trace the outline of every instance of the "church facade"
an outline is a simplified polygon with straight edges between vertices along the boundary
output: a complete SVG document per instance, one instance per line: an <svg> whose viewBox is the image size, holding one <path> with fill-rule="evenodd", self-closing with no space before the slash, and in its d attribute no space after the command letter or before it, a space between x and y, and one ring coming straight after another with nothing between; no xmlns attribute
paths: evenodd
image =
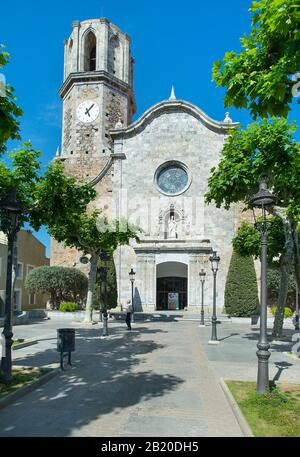
<svg viewBox="0 0 300 457"><path fill-rule="evenodd" d="M205 305L212 306L213 277L210 266L209 257L214 249L221 258L217 279L217 307L223 309L225 284L232 251L231 242L240 220L240 211L238 205L228 210L218 209L213 205L206 205L204 197L208 187L208 178L212 167L217 165L229 130L238 127L227 116L224 122L215 121L192 103L176 98L173 89L170 97L147 110L137 121L131 121L136 109L133 86L134 64L130 49L130 38L105 18L73 23L73 30L69 39L65 40L64 81L60 91L63 102L62 150L57 152L56 159L64 162L66 172L93 183L98 193L96 205L110 220L124 218L143 229L139 243L134 242L117 250L114 257L118 287L118 298L120 306L131 297L131 286L129 272L132 266L136 272L134 287L134 309L146 311L173 309L187 309L191 312L198 312L201 304L201 294L199 273L203 268L206 272L205 291ZM51 246L51 265L78 265L80 253L70 249L66 250L52 239Z"/></svg>

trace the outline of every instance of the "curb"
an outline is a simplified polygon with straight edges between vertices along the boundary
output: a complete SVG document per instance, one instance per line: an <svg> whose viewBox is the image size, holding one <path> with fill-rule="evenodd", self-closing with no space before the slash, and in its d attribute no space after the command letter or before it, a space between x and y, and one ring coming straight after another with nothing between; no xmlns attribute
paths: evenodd
<svg viewBox="0 0 300 457"><path fill-rule="evenodd" d="M229 389L224 379L220 377L220 384L227 400L243 433L245 437L254 437L253 433L239 406L238 405Z"/></svg>
<svg viewBox="0 0 300 457"><path fill-rule="evenodd" d="M4 398L0 399L0 409L2 409L8 406L13 403L20 398L33 391L53 378L60 372L60 368L54 368L48 373L47 373L37 380L19 389L18 390L7 395Z"/></svg>
<svg viewBox="0 0 300 457"><path fill-rule="evenodd" d="M27 347L28 346L34 345L38 343L38 341L36 340L27 340L29 341L25 341L21 343L16 344L16 345L11 349L16 350Z"/></svg>
<svg viewBox="0 0 300 457"><path fill-rule="evenodd" d="M297 355L293 353L288 352L284 352L281 354L285 354L284 355L293 359L299 362L300 362L300 357Z"/></svg>

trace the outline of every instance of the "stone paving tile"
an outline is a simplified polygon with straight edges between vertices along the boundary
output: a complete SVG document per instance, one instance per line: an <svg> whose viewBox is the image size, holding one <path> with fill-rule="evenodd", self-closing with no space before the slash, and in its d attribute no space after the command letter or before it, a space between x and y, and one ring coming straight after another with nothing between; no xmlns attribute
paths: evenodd
<svg viewBox="0 0 300 457"><path fill-rule="evenodd" d="M207 436L207 426L204 420L191 419L187 419L177 415L164 417L163 415L155 416L142 416L131 416L130 417L122 433L126 434L131 433L145 434L145 436L160 436L177 437L175 436L196 437Z"/></svg>
<svg viewBox="0 0 300 457"><path fill-rule="evenodd" d="M167 322L153 322L136 325L134 332L127 332L123 325L110 328L111 336L106 340L100 340L100 326L77 327L76 353L74 355L75 366L14 404L1 411L0 420L0 436L203 436L243 436L240 429L215 376L199 338L197 322L185 322L180 324ZM38 365L46 364L57 358L55 341L49 340L15 354L17 364ZM42 330L47 332L47 326L43 325ZM53 321L50 326L55 334Z"/></svg>

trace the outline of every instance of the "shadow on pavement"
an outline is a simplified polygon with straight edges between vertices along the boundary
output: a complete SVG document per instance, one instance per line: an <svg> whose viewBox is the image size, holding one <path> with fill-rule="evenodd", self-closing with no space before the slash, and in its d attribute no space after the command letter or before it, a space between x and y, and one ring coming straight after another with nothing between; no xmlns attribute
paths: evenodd
<svg viewBox="0 0 300 457"><path fill-rule="evenodd" d="M157 343L151 339L141 339L141 332L127 332L122 328L111 330L111 338L100 340L100 327L87 329L76 329L76 351L72 357L74 365L33 393L22 398L16 403L1 412L0 427L0 436L69 436L80 427L91 423L98 418L113 413L124 412L126 408L152 398L162 396L169 392L174 391L185 381L179 377L168 374L159 374L150 369L142 370L141 366L146 360L148 354L162 349L166 346ZM27 355L15 361L13 365L37 366L46 365L59 361L55 346L42 352ZM158 329L150 330L143 328L142 333L149 335L162 331ZM101 436L101 429L96 432Z"/></svg>

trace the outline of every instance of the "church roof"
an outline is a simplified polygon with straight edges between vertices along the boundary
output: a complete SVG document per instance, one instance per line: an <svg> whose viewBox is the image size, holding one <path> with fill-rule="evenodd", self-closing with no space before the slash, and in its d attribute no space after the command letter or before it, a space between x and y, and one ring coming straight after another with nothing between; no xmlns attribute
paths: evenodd
<svg viewBox="0 0 300 457"><path fill-rule="evenodd" d="M230 123L226 122L220 122L215 120L210 117L203 111L195 105L187 101L174 98L170 98L170 99L162 101L153 106L142 114L140 118L125 128L121 128L119 123L116 128L110 131L112 137L115 138L122 137L124 138L133 136L141 131L151 122L162 114L180 112L187 113L196 118L209 129L219 133L226 134L230 130L238 127L240 123L234 122Z"/></svg>

